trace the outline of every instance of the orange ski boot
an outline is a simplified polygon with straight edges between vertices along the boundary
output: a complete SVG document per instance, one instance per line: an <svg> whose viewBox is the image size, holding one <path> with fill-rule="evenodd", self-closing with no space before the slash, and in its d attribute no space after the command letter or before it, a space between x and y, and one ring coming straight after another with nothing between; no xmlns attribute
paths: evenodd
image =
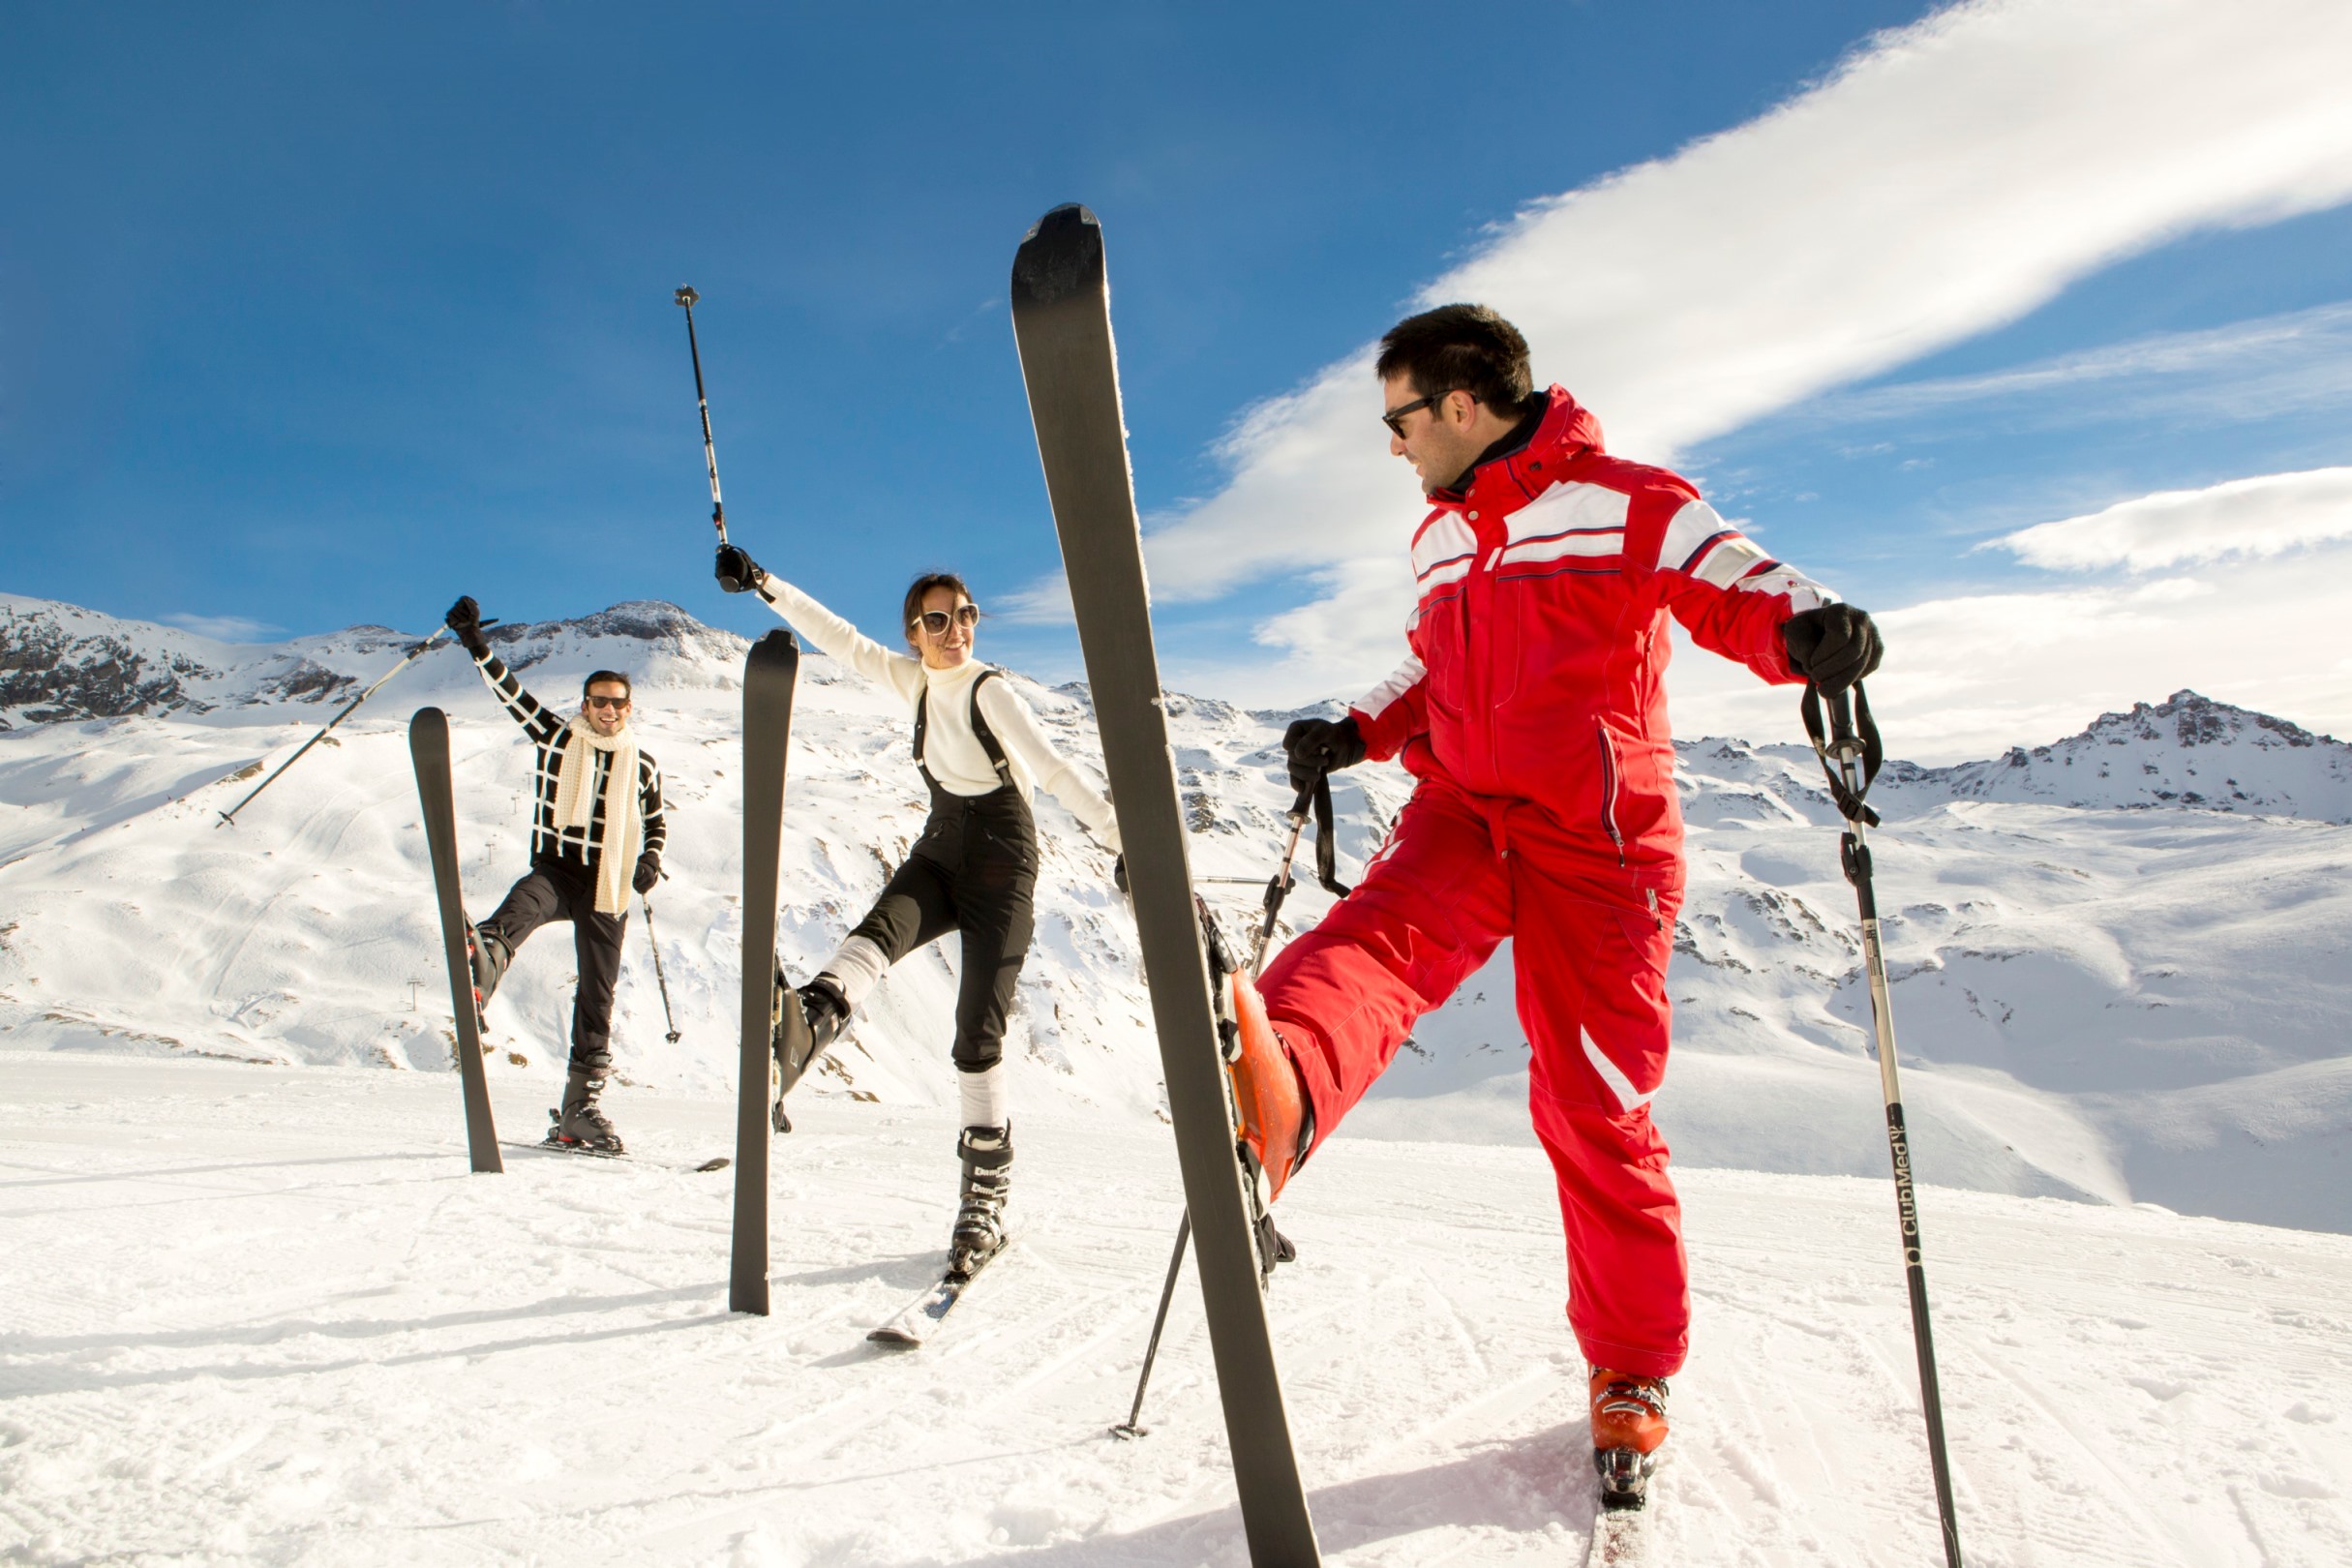
<svg viewBox="0 0 2352 1568"><path fill-rule="evenodd" d="M1302 1161L1312 1138L1312 1114L1289 1053L1267 1016L1262 999L1248 975L1238 972L1231 977L1232 1012L1238 1030L1228 1052L1228 1064L1241 1137L1256 1161L1263 1180L1263 1202L1270 1204Z"/></svg>
<svg viewBox="0 0 2352 1568"><path fill-rule="evenodd" d="M1643 1507L1647 1480L1655 1466L1657 1452L1668 1436L1667 1379L1637 1376L1595 1368L1589 1376L1590 1423L1603 1506L1618 1510Z"/></svg>

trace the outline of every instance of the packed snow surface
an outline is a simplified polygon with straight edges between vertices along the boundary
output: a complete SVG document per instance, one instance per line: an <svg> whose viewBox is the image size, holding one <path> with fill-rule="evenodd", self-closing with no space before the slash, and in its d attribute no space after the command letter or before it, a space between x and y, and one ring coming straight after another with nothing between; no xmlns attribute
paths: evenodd
<svg viewBox="0 0 2352 1568"><path fill-rule="evenodd" d="M1149 1130L1046 1111L1017 1125L1023 1233L925 1349L889 1353L863 1340L939 1269L953 1196L952 1124L943 1112L817 1098L775 1150L770 1317L728 1313L729 1175L686 1168L733 1143L726 1104L622 1088L610 1097L638 1162L507 1150L504 1175L469 1176L453 1076L50 1053L0 1054L0 1240L11 1265L0 1354L0 1562L174 1564L648 1563L847 1568L1243 1564L1246 1560L1197 1294L1180 1291L1136 1443L1107 1434L1125 1416L1181 1198L1169 1141ZM1984 1568L2341 1564L2352 1559L2352 1237L1929 1187L1920 1200L1964 1543ZM1338 1139L1284 1195L1282 1217L1302 1256L1277 1274L1269 1311L1312 1511L1334 1567L1579 1563L1595 1515L1579 1364L1561 1321L1562 1267L1546 1166L1534 1149ZM1676 1433L1654 1490L1658 1560L1676 1564L1910 1565L1941 1561L1887 1182L1692 1169L1683 1174L1695 1295L1694 1356L1674 1388ZM494 1094L505 1135L530 1137L548 1097L506 1077Z"/></svg>
<svg viewBox="0 0 2352 1568"><path fill-rule="evenodd" d="M2188 694L2100 719L2072 739L1954 769L1890 764L1874 795L1888 821L1873 838L1910 1116L1920 1173L1944 1184L2352 1231L2352 746ZM530 750L454 648L431 651L224 829L223 812L414 640L379 627L244 648L43 601L1 596L0 762L0 1048L74 1048L445 1071L453 1038L404 723L425 702L451 711L467 897L484 915L526 865ZM1668 985L1677 1010L1675 1055L1655 1110L1681 1165L1883 1177L1887 1160L1851 892L1837 870L1837 819L1808 750L1702 739L1679 748L1692 876ZM732 1086L739 945L739 672L746 644L664 604L627 604L578 620L495 628L503 656L550 703L569 703L588 670L609 665L637 678L639 731L666 771L673 838L654 910L681 1040L669 1044L642 914L632 920L618 1007L618 1068L633 1083L715 1096ZM1109 857L1046 799L1037 935L1009 1037L1014 1101L1147 1129L1165 1112L1131 926L1108 881ZM896 699L819 656L804 659L788 781L782 946L796 976L810 972L861 915L919 829L924 801ZM1350 1137L1524 1144L1525 1053L1508 947L1420 1032L1346 1127ZM1236 931L1251 921L1288 805L1275 715L1170 697L1195 871ZM955 944L946 942L897 967L807 1092L907 1110L948 1104ZM574 966L562 926L534 937L490 1009L493 1076L551 1093L560 1074ZM1342 876L1352 880L1410 791L1399 769L1367 766L1338 779ZM1098 761L1085 693L1014 678L1067 750ZM1284 919L1309 923L1330 901L1304 880Z"/></svg>
<svg viewBox="0 0 2352 1568"><path fill-rule="evenodd" d="M250 648L4 595L0 604L0 1561L180 1563L1194 1564L1244 1560L1198 1296L1181 1289L1138 1443L1116 1443L1181 1201L1132 934L1101 849L1046 801L1038 935L1010 1036L1023 1235L922 1352L890 1355L862 1338L936 1275L953 1200L950 943L901 964L810 1084L775 1155L770 1317L726 1312L731 1174L691 1168L731 1149L739 941L739 641L658 604L494 633L528 685L562 704L593 667L636 677L642 738L666 769L674 835L654 911L681 1039L669 1043L641 915L631 921L609 1104L636 1156L619 1163L510 1147L504 1175L467 1173L445 983L404 729L423 703L453 713L465 890L482 914L525 867L529 750L455 651L432 651L236 819L219 816L415 640L380 627ZM2352 1562L2352 1164L2351 746L2182 692L2052 744L1952 769L1888 766L1874 837L1964 1540L1979 1565ZM1803 748L1707 739L1679 748L1693 873L1669 977L1678 1041L1658 1115L1678 1154L1697 1314L1655 1513L1656 1560L1684 1564L1915 1564L1939 1558L1865 993L1832 807ZM1352 1565L1579 1561L1595 1516L1551 1182L1524 1125L1525 1062L1507 947L1416 1038L1282 1203L1300 1252L1269 1298L1285 1393L1328 1561ZM862 912L921 821L904 714L889 695L818 657L804 661L788 786L784 957L804 975ZM1170 720L1202 889L1236 928L1250 921L1282 831L1281 715L1172 695ZM534 1142L559 1081L573 968L559 926L526 947L491 1010L491 1088L506 1138ZM1395 769L1365 767L1340 780L1342 876L1354 879L1411 788ZM1073 755L1096 758L1084 689L1014 684ZM1329 907L1303 883L1284 930Z"/></svg>

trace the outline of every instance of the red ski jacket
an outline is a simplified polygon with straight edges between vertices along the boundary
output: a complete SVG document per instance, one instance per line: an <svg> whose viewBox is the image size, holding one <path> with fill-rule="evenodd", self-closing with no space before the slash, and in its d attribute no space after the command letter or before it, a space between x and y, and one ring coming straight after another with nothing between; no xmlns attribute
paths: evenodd
<svg viewBox="0 0 2352 1568"><path fill-rule="evenodd" d="M1834 601L1836 595L1764 552L1728 524L1677 474L1607 456L1596 418L1558 385L1525 447L1479 464L1462 490L1437 493L1411 547L1419 597L1406 628L1411 657L1351 709L1373 759L1399 756L1417 777L1449 782L1471 795L1534 801L1603 860L1677 881L1682 834L1663 678L1672 648L1665 617L1670 610L1698 645L1747 665L1769 682L1794 682L1779 629L1793 614Z"/></svg>

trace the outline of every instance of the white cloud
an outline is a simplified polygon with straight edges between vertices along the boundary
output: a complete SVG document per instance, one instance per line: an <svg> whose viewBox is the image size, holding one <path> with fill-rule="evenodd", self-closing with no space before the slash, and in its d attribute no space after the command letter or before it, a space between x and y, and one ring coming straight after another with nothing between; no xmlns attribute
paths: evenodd
<svg viewBox="0 0 2352 1568"><path fill-rule="evenodd" d="M2149 0L2129 5L2060 0L1987 0L1870 40L1828 79L1760 118L1575 192L1532 205L1467 261L1422 290L1420 300L1482 299L1513 317L1534 345L1539 375L1562 380L1600 414L1613 449L1649 462L1834 385L1897 365L2027 313L2080 277L2198 227L2260 225L2352 198L2352 92L2344 91L2341 63L2352 56L2352 7L2336 0ZM1401 639L1349 621L1358 613L1402 618L1366 575L1373 558L1401 556L1419 510L1408 468L1387 456L1364 352L1241 414L1221 452L1233 474L1222 493L1153 527L1148 542L1159 597L1207 599L1282 570L1314 573L1328 595L1269 621L1260 636L1290 658L1252 673L1260 700L1294 700L1375 681L1401 650Z"/></svg>
<svg viewBox="0 0 2352 1568"><path fill-rule="evenodd" d="M269 641L271 634L283 632L283 627L239 616L214 616L182 612L163 615L160 618L164 622L205 638L231 644Z"/></svg>
<svg viewBox="0 0 2352 1568"><path fill-rule="evenodd" d="M2041 524L1991 540L1978 548L2004 548L2031 564L2054 570L2085 570L2120 565L2136 572L2241 557L2263 558L2352 537L2352 467L2238 479L2196 491L2159 492L2120 502L2095 514Z"/></svg>
<svg viewBox="0 0 2352 1568"><path fill-rule="evenodd" d="M2336 304L2190 332L2157 334L1988 374L1916 380L1824 396L1808 403L1797 416L1807 425L1825 426L1955 414L1970 408L1973 424L1990 415L2014 423L2019 409L2030 408L2035 426L2171 417L2202 421L2269 419L2352 404L2352 305Z"/></svg>
<svg viewBox="0 0 2352 1568"><path fill-rule="evenodd" d="M2139 581L1939 599L1883 615L1888 660L1868 689L1891 754L1929 764L1993 757L2012 745L2045 743L2077 732L2099 713L2163 698L2185 687L2339 735L2352 735L2352 660L2344 656L2342 627L2352 623L2352 547L2337 545L2296 559L2229 560L2186 574ZM1749 672L1681 644L1670 673L1671 702L1677 735L1727 734L1757 740L1801 740L1794 688L1764 688Z"/></svg>

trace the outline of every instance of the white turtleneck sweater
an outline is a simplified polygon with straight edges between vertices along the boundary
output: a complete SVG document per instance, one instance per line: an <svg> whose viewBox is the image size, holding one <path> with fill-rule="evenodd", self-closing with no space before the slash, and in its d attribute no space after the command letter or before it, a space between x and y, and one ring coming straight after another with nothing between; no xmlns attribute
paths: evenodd
<svg viewBox="0 0 2352 1568"><path fill-rule="evenodd" d="M952 670L932 669L917 656L891 650L859 633L851 623L771 572L759 588L760 596L822 651L898 693L912 715L918 697L928 691L923 761L942 788L957 796L974 797L993 792L1002 782L970 723L973 682L989 667L971 657ZM980 689L979 701L983 718L1005 752L1023 800L1040 786L1055 797L1114 853L1121 848L1115 815L1097 779L1062 756L1039 728L1027 705L1001 678Z"/></svg>

